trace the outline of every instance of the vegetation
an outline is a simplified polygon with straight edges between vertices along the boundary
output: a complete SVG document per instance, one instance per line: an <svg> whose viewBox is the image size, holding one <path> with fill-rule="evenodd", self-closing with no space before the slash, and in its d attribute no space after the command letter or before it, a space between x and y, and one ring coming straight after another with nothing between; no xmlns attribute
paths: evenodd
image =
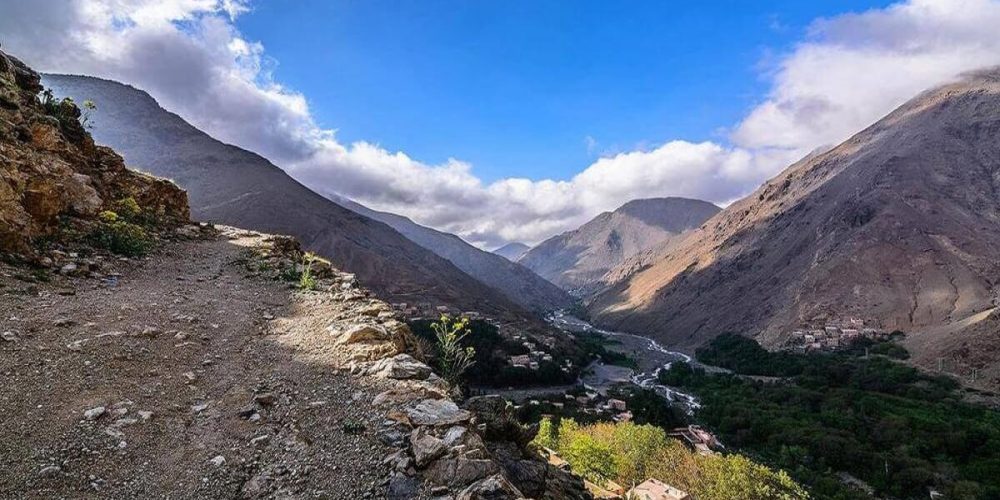
<svg viewBox="0 0 1000 500"><path fill-rule="evenodd" d="M468 327L468 318L453 319L446 315L442 315L438 322L432 324L431 328L435 331L436 345L436 356L437 366L442 377L454 387L458 387L466 371L474 364L475 348L470 346L462 345L462 340L472 332Z"/></svg>
<svg viewBox="0 0 1000 500"><path fill-rule="evenodd" d="M90 242L97 247L104 248L114 253L127 256L140 256L146 254L152 246L152 240L142 226L131 221L132 217L126 217L113 211L108 210L100 213L97 224L89 235Z"/></svg>
<svg viewBox="0 0 1000 500"><path fill-rule="evenodd" d="M315 290L317 286L317 281L312 271L312 264L319 258L314 252L305 252L302 257L302 261L301 265L302 269L299 274L299 288L302 290Z"/></svg>
<svg viewBox="0 0 1000 500"><path fill-rule="evenodd" d="M617 342L609 339L605 336L594 332L579 332L574 334L574 338L577 344L585 353L590 358L599 357L604 363L636 369L639 368L636 360L623 353L609 349L607 346Z"/></svg>
<svg viewBox="0 0 1000 500"><path fill-rule="evenodd" d="M775 471L740 455L697 455L657 427L630 423L581 425L570 419L555 421L547 419L541 422L535 444L555 451L571 465L573 471L597 484L603 484L610 480L627 487L638 484L649 478L655 478L691 493L701 500L745 498L786 500L808 498L808 494L783 471Z"/></svg>
<svg viewBox="0 0 1000 500"><path fill-rule="evenodd" d="M933 488L951 498L1000 498L1000 413L961 402L955 381L945 377L930 376L883 356L860 357L855 353L811 354L768 353L751 339L725 335L697 353L700 361L732 369L736 374L709 374L683 363L675 363L670 370L660 373L663 384L687 388L698 396L702 405L697 418L718 433L722 441L786 470L809 486L819 498L864 498L868 496L844 484L842 473L847 473L869 485L877 495L901 498L926 498ZM761 381L744 375L783 377L772 381Z"/></svg>
<svg viewBox="0 0 1000 500"><path fill-rule="evenodd" d="M537 370L512 366L508 359L510 355L528 354L528 349L518 342L502 337L497 327L484 320L476 319L467 321L466 327L471 333L458 342L463 346L474 348L474 359L475 367L467 372L467 380L471 385L494 387L520 387L533 385L566 384L575 383L578 373L563 371L557 363L541 361ZM410 328L418 338L433 344L437 343L436 333L432 326L434 322L430 320L415 320L408 323ZM438 369L436 360L432 358L431 365Z"/></svg>

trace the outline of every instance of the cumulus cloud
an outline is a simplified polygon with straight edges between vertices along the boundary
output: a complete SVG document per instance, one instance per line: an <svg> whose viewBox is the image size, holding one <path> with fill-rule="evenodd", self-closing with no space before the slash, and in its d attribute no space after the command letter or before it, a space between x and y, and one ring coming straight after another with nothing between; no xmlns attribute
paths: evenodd
<svg viewBox="0 0 1000 500"><path fill-rule="evenodd" d="M88 74L123 81L149 91L161 104L217 138L263 154L317 192L330 196L339 194L374 208L406 215L423 224L459 234L473 243L489 247L516 240L532 243L575 226L630 199L659 196L687 196L725 203L740 197L791 162L818 147L834 144L874 121L921 90L946 81L967 70L1000 63L1000 38L993 33L1000 22L1000 0L910 0L880 9L816 20L802 42L776 59L767 76L773 83L770 93L732 128L728 142L669 140L655 147L601 157L568 180L504 179L488 184L476 177L473 166L456 158L435 166L367 142L342 144L332 132L314 121L306 97L282 85L271 73L276 61L270 60L261 44L244 38L232 21L252 7L248 0L0 0L0 31L5 48L45 71ZM597 141L585 142L593 150Z"/></svg>

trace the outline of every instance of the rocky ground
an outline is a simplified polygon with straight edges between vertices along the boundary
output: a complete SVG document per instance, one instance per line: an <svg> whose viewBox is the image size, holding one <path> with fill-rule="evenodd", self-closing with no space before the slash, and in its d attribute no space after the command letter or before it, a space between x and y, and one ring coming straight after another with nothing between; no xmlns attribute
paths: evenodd
<svg viewBox="0 0 1000 500"><path fill-rule="evenodd" d="M337 300L327 292L300 292L257 271L247 258L248 248L261 243L261 236L247 233L237 239L219 238L170 244L148 259L114 263L120 274L99 279L25 273L23 269L5 268L0 279L0 409L0 497L9 498L227 498L242 497L331 498L384 498L388 475L381 461L391 450L375 435L384 415L371 404L374 396L385 388L386 380L353 377L338 368L349 362L332 345L326 326L348 320L358 303Z"/></svg>

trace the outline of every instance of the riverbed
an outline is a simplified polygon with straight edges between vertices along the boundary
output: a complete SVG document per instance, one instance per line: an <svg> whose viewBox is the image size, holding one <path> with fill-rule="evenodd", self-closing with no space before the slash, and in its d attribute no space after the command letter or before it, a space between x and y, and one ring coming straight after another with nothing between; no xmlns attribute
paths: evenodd
<svg viewBox="0 0 1000 500"><path fill-rule="evenodd" d="M690 414L700 406L695 397L671 387L656 383L659 370L669 369L672 363L679 361L686 362L694 362L689 355L668 349L651 339L627 333L610 331L598 328L585 321L571 315L564 311L556 311L546 317L550 323L571 335L586 332L602 335L611 342L608 348L624 353L636 360L638 365L637 370L609 365L598 365L590 367L589 374L584 376L581 381L588 386L600 388L623 381L623 377L639 386L653 390L669 401L677 403Z"/></svg>

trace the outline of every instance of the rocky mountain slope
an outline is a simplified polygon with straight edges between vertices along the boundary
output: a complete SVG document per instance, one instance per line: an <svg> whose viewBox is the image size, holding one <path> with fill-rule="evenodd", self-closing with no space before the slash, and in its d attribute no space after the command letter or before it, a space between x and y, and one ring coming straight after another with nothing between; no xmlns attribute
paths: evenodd
<svg viewBox="0 0 1000 500"><path fill-rule="evenodd" d="M422 226L405 217L390 213L375 211L342 197L337 197L333 200L343 206L360 214L388 225L419 245L448 260L460 269L484 284L500 292L509 299L527 309L544 312L571 306L574 301L567 293L530 270L499 255L483 251L467 243L457 236Z"/></svg>
<svg viewBox="0 0 1000 500"><path fill-rule="evenodd" d="M139 168L171 179L188 191L192 214L196 219L223 223L273 233L289 234L301 240L306 247L328 257L340 268L352 272L387 299L406 302L429 301L487 312L512 311L519 315L522 309L501 294L481 284L446 260L404 237L387 225L346 209L301 185L261 156L218 141L195 128L176 115L164 110L145 92L116 82L81 76L45 75L45 83L59 95L95 100L98 108L93 117L93 134L99 142L111 145Z"/></svg>
<svg viewBox="0 0 1000 500"><path fill-rule="evenodd" d="M705 201L677 198L657 198L631 201L614 211L602 213L579 228L553 237L534 247L520 258L518 262L563 288L584 296L602 287L604 274L631 256L657 246L668 246L680 239L684 233L698 227L721 209Z"/></svg>
<svg viewBox="0 0 1000 500"><path fill-rule="evenodd" d="M96 146L81 122L81 110L74 102L38 97L42 90L39 75L15 58L0 51L0 252L16 253L29 258L36 258L44 243L60 234L88 234L101 227L99 212L114 208L116 203L127 199L156 214L160 226L189 220L186 194L171 182L127 169L121 157L109 148Z"/></svg>
<svg viewBox="0 0 1000 500"><path fill-rule="evenodd" d="M739 202L733 204L673 248L663 252L591 302L590 311L605 326L647 333L676 346L693 347L725 331L757 336L766 345L776 345L801 324L856 317L880 329L907 331L920 359L931 359L964 341L959 333L942 343L920 341L920 337L945 324L962 321L996 306L1000 268L1000 69L971 74L964 80L921 94L834 149L801 160Z"/></svg>
<svg viewBox="0 0 1000 500"><path fill-rule="evenodd" d="M492 252L516 263L531 247L523 243L517 242L512 242L495 249Z"/></svg>

